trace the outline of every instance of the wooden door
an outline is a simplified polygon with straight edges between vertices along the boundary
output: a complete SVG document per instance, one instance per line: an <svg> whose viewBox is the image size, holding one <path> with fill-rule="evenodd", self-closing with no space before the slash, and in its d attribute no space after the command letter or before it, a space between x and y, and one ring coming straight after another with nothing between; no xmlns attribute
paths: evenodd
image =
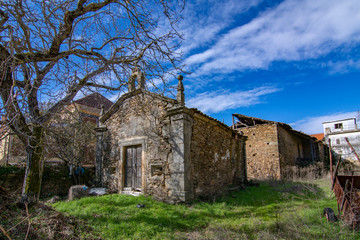
<svg viewBox="0 0 360 240"><path fill-rule="evenodd" d="M141 157L142 151L141 146L133 146L131 147L127 147L126 149L125 164L125 182L124 186L126 187L130 187L136 189L141 189L142 182L141 181L142 175L141 168L142 170L141 163Z"/></svg>

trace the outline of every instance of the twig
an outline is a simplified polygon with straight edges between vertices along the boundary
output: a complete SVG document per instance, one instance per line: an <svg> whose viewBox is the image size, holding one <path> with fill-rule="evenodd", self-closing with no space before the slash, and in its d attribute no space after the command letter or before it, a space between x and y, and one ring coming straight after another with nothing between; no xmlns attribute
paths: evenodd
<svg viewBox="0 0 360 240"><path fill-rule="evenodd" d="M28 222L29 222L27 232L25 238L25 240L27 239L30 229L31 224L30 217L28 210L28 205L29 204L25 203L26 210Z"/></svg>
<svg viewBox="0 0 360 240"><path fill-rule="evenodd" d="M11 240L11 238L7 233L5 230L4 228L3 230L3 228L0 224L0 228L6 237L10 240Z"/></svg>
<svg viewBox="0 0 360 240"><path fill-rule="evenodd" d="M19 222L13 226L9 229L7 230L10 231L20 224L28 219L28 217L26 217ZM30 213L29 218L31 215Z"/></svg>

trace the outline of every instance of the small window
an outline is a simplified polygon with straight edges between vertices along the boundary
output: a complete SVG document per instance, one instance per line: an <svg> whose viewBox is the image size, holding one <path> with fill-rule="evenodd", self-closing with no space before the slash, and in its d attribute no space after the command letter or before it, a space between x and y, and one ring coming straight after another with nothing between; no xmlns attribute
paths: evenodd
<svg viewBox="0 0 360 240"><path fill-rule="evenodd" d="M342 123L339 123L335 124L335 129L342 129L343 127Z"/></svg>
<svg viewBox="0 0 360 240"><path fill-rule="evenodd" d="M340 144L340 139L336 139L336 144Z"/></svg>
<svg viewBox="0 0 360 240"><path fill-rule="evenodd" d="M162 165L151 165L151 174L152 178L154 176L161 176L163 174L163 170Z"/></svg>

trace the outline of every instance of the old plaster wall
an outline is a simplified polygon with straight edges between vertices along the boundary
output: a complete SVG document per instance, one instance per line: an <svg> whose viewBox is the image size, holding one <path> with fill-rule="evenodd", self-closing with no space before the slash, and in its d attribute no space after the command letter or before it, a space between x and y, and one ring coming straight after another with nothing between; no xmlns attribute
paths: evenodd
<svg viewBox="0 0 360 240"><path fill-rule="evenodd" d="M277 179L280 178L280 168L278 139L277 132L277 128L276 124L271 123L267 124L263 124L250 127L241 128L241 130L247 138L246 145L247 175L248 179L264 179L273 178Z"/></svg>
<svg viewBox="0 0 360 240"><path fill-rule="evenodd" d="M123 191L124 175L124 167L125 149L129 146L140 145L142 148L142 192L162 198L167 198L169 190L166 185L166 181L170 176L168 161L172 156L171 148L168 135L169 123L166 116L166 108L172 106L172 103L158 99L148 95L139 94L127 99L120 105L118 110L105 122L107 129L105 136L106 140L105 153L109 153L107 157L104 157L103 168L103 181L107 184L110 189L119 192Z"/></svg>
<svg viewBox="0 0 360 240"><path fill-rule="evenodd" d="M235 133L230 129L224 126L219 123L199 114L195 113L194 116L193 127L193 131L190 150L192 170L192 176L194 192L194 197L207 197L218 194L227 186L231 184L241 184L246 178L246 173L244 151L245 138Z"/></svg>

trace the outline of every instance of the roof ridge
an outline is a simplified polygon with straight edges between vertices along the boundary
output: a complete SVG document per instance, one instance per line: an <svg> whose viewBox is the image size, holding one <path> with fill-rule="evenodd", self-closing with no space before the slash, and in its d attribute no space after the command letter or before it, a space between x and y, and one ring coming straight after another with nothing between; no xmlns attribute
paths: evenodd
<svg viewBox="0 0 360 240"><path fill-rule="evenodd" d="M86 106L95 108L100 109L100 105L104 105L106 109L109 109L113 104L114 103L101 94L97 92L94 92L90 94L74 101L73 102L73 103Z"/></svg>

